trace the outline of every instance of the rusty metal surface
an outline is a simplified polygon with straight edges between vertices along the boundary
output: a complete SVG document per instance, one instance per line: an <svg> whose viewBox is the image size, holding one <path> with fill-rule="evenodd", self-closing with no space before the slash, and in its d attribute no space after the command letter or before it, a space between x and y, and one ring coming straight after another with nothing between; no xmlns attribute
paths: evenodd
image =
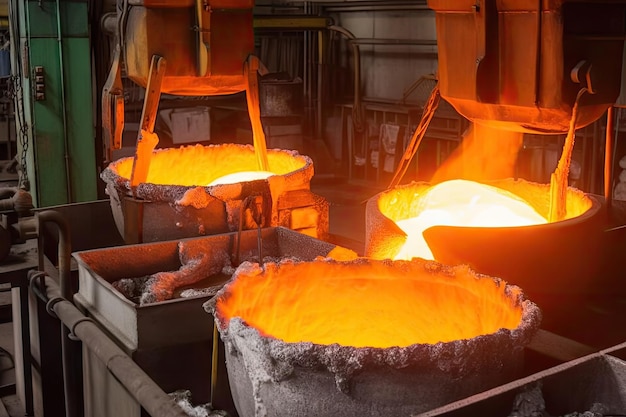
<svg viewBox="0 0 626 417"><path fill-rule="evenodd" d="M548 415L560 416L570 413L583 413L592 409L596 403L603 406L602 415L623 415L626 408L626 362L615 355L623 355L623 351L619 349L596 353L548 369L457 402L417 415L421 417L432 417L439 416L454 417L487 415L496 416L508 416L513 410L517 395L534 389L539 390L545 405L544 409Z"/></svg>
<svg viewBox="0 0 626 417"><path fill-rule="evenodd" d="M214 198L207 206L200 209L192 207L187 207L172 211L170 203L164 202L150 202L129 197L125 197L121 200L122 214L116 213L123 222L124 240L127 244L134 244L169 240L206 235L211 235L230 232L226 220L226 211L223 203Z"/></svg>
<svg viewBox="0 0 626 417"><path fill-rule="evenodd" d="M231 94L245 90L245 80L242 73L242 66L247 57L254 49L252 6L248 0L236 2L231 2L223 8L213 10L202 24L211 29L210 34L202 34L203 41L209 40L210 47L207 51L206 73L202 76L198 76L197 60L198 48L198 39L200 29L196 26L196 7L168 7L174 3L170 2L166 7L159 7L158 2L149 2L144 6L135 6L130 8L125 28L124 49L128 77L141 86L146 86L149 70L149 65L152 55L160 55L167 59L169 64L168 72L163 81L162 92L171 94L193 96Z"/></svg>
<svg viewBox="0 0 626 417"><path fill-rule="evenodd" d="M591 65L591 72L585 81L591 80L595 94L586 94L582 102L576 128L584 127L600 117L619 95L621 84L621 60L626 22L625 15L626 1L598 2L593 1L513 2L500 1L460 2L431 0L427 3L436 13L436 19L439 56L439 78L442 97L448 101L465 117L498 127L538 133L563 133L567 131L573 103L581 84L571 80L570 72L582 61Z"/></svg>
<svg viewBox="0 0 626 417"><path fill-rule="evenodd" d="M209 297L181 298L140 306L127 299L112 287L111 283L120 279L138 277L179 268L178 241L168 241L84 251L73 253L79 267L79 291L75 299L93 314L98 316L98 320L131 350L160 347L211 338L212 322L201 306ZM281 257L293 256L303 260L311 260L318 256L325 256L337 246L283 228L262 228L263 244L262 249L264 256ZM236 241L236 233L223 234L185 240L189 246L206 245L233 253ZM257 256L257 230L242 232L240 261ZM188 323L180 327L181 322Z"/></svg>
<svg viewBox="0 0 626 417"><path fill-rule="evenodd" d="M312 159L293 151L274 149L267 152L271 163L283 164L289 162L292 171L271 176L267 180L245 181L233 184L222 184L198 187L194 186L154 184L149 182L139 184L135 190L137 198L131 196L130 180L120 174L121 166L128 162L130 158L123 158L112 163L102 172L101 177L105 182L117 228L127 243L135 243L176 239L185 237L202 236L238 230L240 202L250 195L262 195L266 201L271 203L271 210L266 213L267 220L264 224L273 227L284 226L324 240L328 237L328 204L325 199L310 192L310 182L314 173ZM254 149L249 145L224 144L155 150L152 155L153 167L158 165L159 158L174 165L178 171L166 171L174 178L179 171L184 176L201 165L203 174L211 174L216 172L231 173L246 165L236 155L254 155ZM198 151L198 165L174 164L179 155L192 150ZM184 203L185 197L195 192L203 197L203 208Z"/></svg>
<svg viewBox="0 0 626 417"><path fill-rule="evenodd" d="M124 245L124 241L116 228L108 199L89 202L48 207L44 210L55 210L62 214L70 224L72 251L81 251L99 248ZM54 224L46 223L40 232L44 239L44 252L46 257L54 262L58 259L58 244L59 240L58 229Z"/></svg>
<svg viewBox="0 0 626 417"><path fill-rule="evenodd" d="M178 240L82 251L74 254L79 270L79 290L74 299L75 303L101 326L165 392L172 392L183 388L192 390L194 402L202 404L212 401L214 407L228 411L233 417L237 417L230 394L224 361L219 364L218 379L220 383L214 397L210 396L211 352L213 340L213 318L201 307L210 297L201 295L187 298L179 298L141 306L130 301L112 287L111 282L126 277L135 277L179 268ZM350 252L329 243L314 239L291 230L278 227L262 229L263 242L262 249L264 256L287 257L292 256L305 260L327 255L332 251ZM208 245L212 248L234 251L236 247L236 233L231 233L184 240L188 246L198 249ZM241 233L240 260L244 261L258 255L257 231L252 230ZM92 373L99 365L89 360L87 366ZM92 380L96 387L102 386L102 381ZM139 416L138 412L128 411L128 416ZM111 399L114 404L119 400Z"/></svg>

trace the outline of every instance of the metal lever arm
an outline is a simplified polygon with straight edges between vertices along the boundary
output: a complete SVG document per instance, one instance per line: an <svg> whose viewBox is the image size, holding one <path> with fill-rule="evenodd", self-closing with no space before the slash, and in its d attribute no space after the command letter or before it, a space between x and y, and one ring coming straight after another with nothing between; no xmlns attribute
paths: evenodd
<svg viewBox="0 0 626 417"><path fill-rule="evenodd" d="M210 54L210 6L208 5L206 0L196 0L196 25L198 33L197 34L197 75L201 77L206 75L210 75L210 67L211 63Z"/></svg>
<svg viewBox="0 0 626 417"><path fill-rule="evenodd" d="M152 152L158 143L158 136L154 133L154 129L161 92L161 88L166 66L166 62L165 58L154 55L151 62L150 71L147 83L141 119L140 129L138 133L136 148L131 175L131 187L135 198L135 188L141 183L146 182L150 166Z"/></svg>
<svg viewBox="0 0 626 417"><path fill-rule="evenodd" d="M107 160L111 159L110 154L112 149L121 149L122 141L122 134L124 127L124 106L123 87L121 79L121 67L120 63L121 47L117 44L114 50L111 68L107 79L103 87L102 96L102 113L103 141Z"/></svg>
<svg viewBox="0 0 626 417"><path fill-rule="evenodd" d="M593 83L592 63L586 60L582 60L577 63L575 67L571 70L570 75L572 81L581 85L581 88L586 88L586 92L590 94L596 94L594 81Z"/></svg>

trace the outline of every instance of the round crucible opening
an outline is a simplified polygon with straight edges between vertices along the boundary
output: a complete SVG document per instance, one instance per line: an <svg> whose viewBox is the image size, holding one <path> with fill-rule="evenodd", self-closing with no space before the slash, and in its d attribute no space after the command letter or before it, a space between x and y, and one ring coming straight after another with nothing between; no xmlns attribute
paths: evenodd
<svg viewBox="0 0 626 417"><path fill-rule="evenodd" d="M227 353L227 365L232 394L239 414L245 416L315 415L320 416L370 416L409 415L431 409L514 379L522 365L523 349L538 328L541 315L537 306L525 298L521 290L500 280L477 274L465 266L449 267L436 262L417 259L410 261L379 261L362 258L344 262L321 259L311 262L282 261L263 265L245 263L236 272L232 279L209 304L208 308L215 316Z"/></svg>

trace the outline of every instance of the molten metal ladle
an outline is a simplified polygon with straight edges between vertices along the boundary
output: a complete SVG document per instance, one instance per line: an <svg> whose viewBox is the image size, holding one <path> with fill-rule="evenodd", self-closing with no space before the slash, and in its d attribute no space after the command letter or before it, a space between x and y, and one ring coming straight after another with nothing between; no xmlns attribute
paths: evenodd
<svg viewBox="0 0 626 417"><path fill-rule="evenodd" d="M133 195L136 199L135 189L141 183L145 183L149 172L152 153L159 141L154 129L161 92L161 86L165 73L166 59L155 54L152 58L142 112L140 129L138 134L136 148L130 180ZM269 171L266 141L261 120L258 73L267 71L256 56L251 55L244 65L244 73L246 84L246 96L249 116L253 133L253 145L257 162L258 171Z"/></svg>

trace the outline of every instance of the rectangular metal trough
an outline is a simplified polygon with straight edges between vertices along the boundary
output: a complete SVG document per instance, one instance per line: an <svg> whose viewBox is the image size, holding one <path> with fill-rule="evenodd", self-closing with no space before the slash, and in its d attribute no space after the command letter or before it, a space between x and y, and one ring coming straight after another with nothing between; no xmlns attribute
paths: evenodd
<svg viewBox="0 0 626 417"><path fill-rule="evenodd" d="M203 403L210 401L211 350L213 334L213 319L201 306L211 297L201 295L188 298L180 298L144 305L134 303L115 289L111 283L120 279L146 276L157 272L177 270L180 266L178 244L181 240L121 246L73 253L79 268L79 290L74 299L78 307L101 326L166 393L185 388L191 390L194 402ZM88 415L139 416L139 406L107 372L105 366L85 352L85 392ZM261 229L263 257L279 258L294 257L303 260L311 260L319 256L326 256L332 251L339 251L349 256L357 256L354 252L282 227ZM187 246L201 251L205 248L222 249L233 255L237 248L237 232L197 238L183 239ZM258 230L250 230L242 232L239 247L239 261L251 260L258 256ZM231 412L230 393L227 380L220 376L220 390L225 398L223 404L213 404Z"/></svg>

